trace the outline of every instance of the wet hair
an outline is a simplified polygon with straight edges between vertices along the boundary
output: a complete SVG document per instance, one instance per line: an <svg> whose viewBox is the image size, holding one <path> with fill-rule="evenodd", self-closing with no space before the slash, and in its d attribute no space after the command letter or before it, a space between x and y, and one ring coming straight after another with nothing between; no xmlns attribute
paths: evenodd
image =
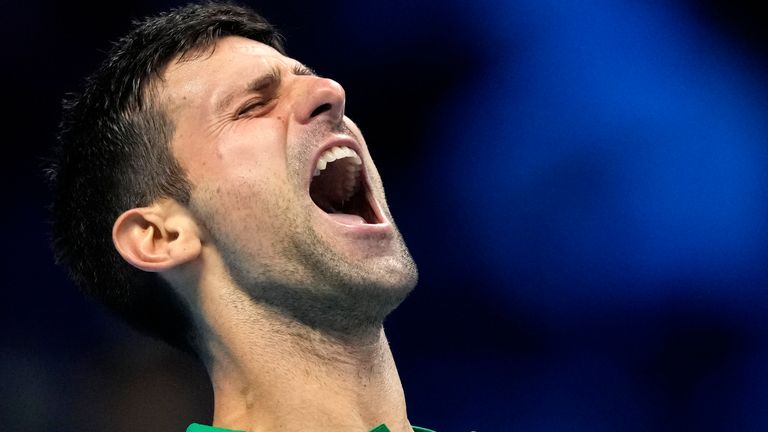
<svg viewBox="0 0 768 432"><path fill-rule="evenodd" d="M184 205L189 203L191 187L184 171L171 153L170 142L174 132L174 124L154 94L165 66L175 58L192 59L212 50L217 39L227 36L240 36L264 43L283 53L282 38L272 25L252 10L235 4L215 2L187 5L135 22L132 31L112 45L105 60L85 82L82 92L65 97L57 142L47 172L54 198L51 206L52 242L56 261L65 267L78 286L101 302L135 328L190 353L196 352L196 336L190 313L167 283L155 273L144 272L128 264L118 253L112 242L112 227L119 215L132 208L147 206L162 198L171 198Z"/></svg>

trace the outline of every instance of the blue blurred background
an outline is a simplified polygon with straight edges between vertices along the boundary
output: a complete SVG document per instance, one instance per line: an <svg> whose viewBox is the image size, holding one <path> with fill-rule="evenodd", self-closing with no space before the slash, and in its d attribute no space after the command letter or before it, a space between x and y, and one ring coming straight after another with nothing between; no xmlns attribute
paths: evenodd
<svg viewBox="0 0 768 432"><path fill-rule="evenodd" d="M410 299L388 319L387 328L406 391L411 422L441 431L768 431L768 26L759 4L744 1L512 0L359 2L347 0L311 1L250 2L286 33L288 53L346 86L348 114L362 127L385 182L391 208L421 270L421 283ZM80 294L50 258L45 207L50 198L40 170L53 139L64 93L77 90L110 44L128 30L131 20L183 3L174 1L66 2L31 0L4 5L2 33L6 140L2 171L6 202L0 215L5 235L2 264L0 364L0 428L5 431L182 431L190 421L210 422L212 394L203 369L192 360L130 330Z"/></svg>

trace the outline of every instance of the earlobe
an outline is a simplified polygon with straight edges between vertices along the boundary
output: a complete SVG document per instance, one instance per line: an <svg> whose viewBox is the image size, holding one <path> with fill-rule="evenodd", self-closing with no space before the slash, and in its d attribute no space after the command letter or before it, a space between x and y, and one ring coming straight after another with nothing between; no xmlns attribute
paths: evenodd
<svg viewBox="0 0 768 432"><path fill-rule="evenodd" d="M135 267L148 272L162 272L173 268L181 264L194 260L201 253L201 242L194 222L184 209L174 202L130 209L119 216L113 227L112 236L115 247L123 258L129 263Z"/></svg>

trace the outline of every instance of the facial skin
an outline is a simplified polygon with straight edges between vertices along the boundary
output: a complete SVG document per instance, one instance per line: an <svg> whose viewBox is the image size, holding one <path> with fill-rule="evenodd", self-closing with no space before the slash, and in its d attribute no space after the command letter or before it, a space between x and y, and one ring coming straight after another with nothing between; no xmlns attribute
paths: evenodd
<svg viewBox="0 0 768 432"><path fill-rule="evenodd" d="M201 227L203 247L219 255L232 282L255 300L314 328L343 333L381 324L384 317L405 298L417 281L416 268L392 220L378 173L360 131L344 114L345 92L337 82L313 75L294 60L261 43L238 37L226 37L217 42L214 50L191 60L172 61L165 71L158 96L176 125L171 150L186 172L193 187L190 210ZM319 152L334 144L354 148L363 161L364 172L380 221L376 224L354 223L330 216L311 201L308 190Z"/></svg>

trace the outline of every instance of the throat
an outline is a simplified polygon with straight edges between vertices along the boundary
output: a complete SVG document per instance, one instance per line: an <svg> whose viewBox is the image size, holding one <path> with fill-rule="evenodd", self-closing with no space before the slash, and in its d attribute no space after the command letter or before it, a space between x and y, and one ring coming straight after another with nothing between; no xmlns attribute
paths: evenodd
<svg viewBox="0 0 768 432"><path fill-rule="evenodd" d="M215 396L214 425L235 430L277 431L282 430L304 430L319 422L328 426L327 430L348 430L350 422L355 424L355 430L367 431L373 425L386 422L390 427L407 423L403 391L383 329L378 333L379 337L367 345L350 346L307 329L302 329L302 335L285 334L269 337L259 334L265 328L257 328L252 337L222 351L212 353L211 375ZM307 374L295 374L298 369Z"/></svg>

